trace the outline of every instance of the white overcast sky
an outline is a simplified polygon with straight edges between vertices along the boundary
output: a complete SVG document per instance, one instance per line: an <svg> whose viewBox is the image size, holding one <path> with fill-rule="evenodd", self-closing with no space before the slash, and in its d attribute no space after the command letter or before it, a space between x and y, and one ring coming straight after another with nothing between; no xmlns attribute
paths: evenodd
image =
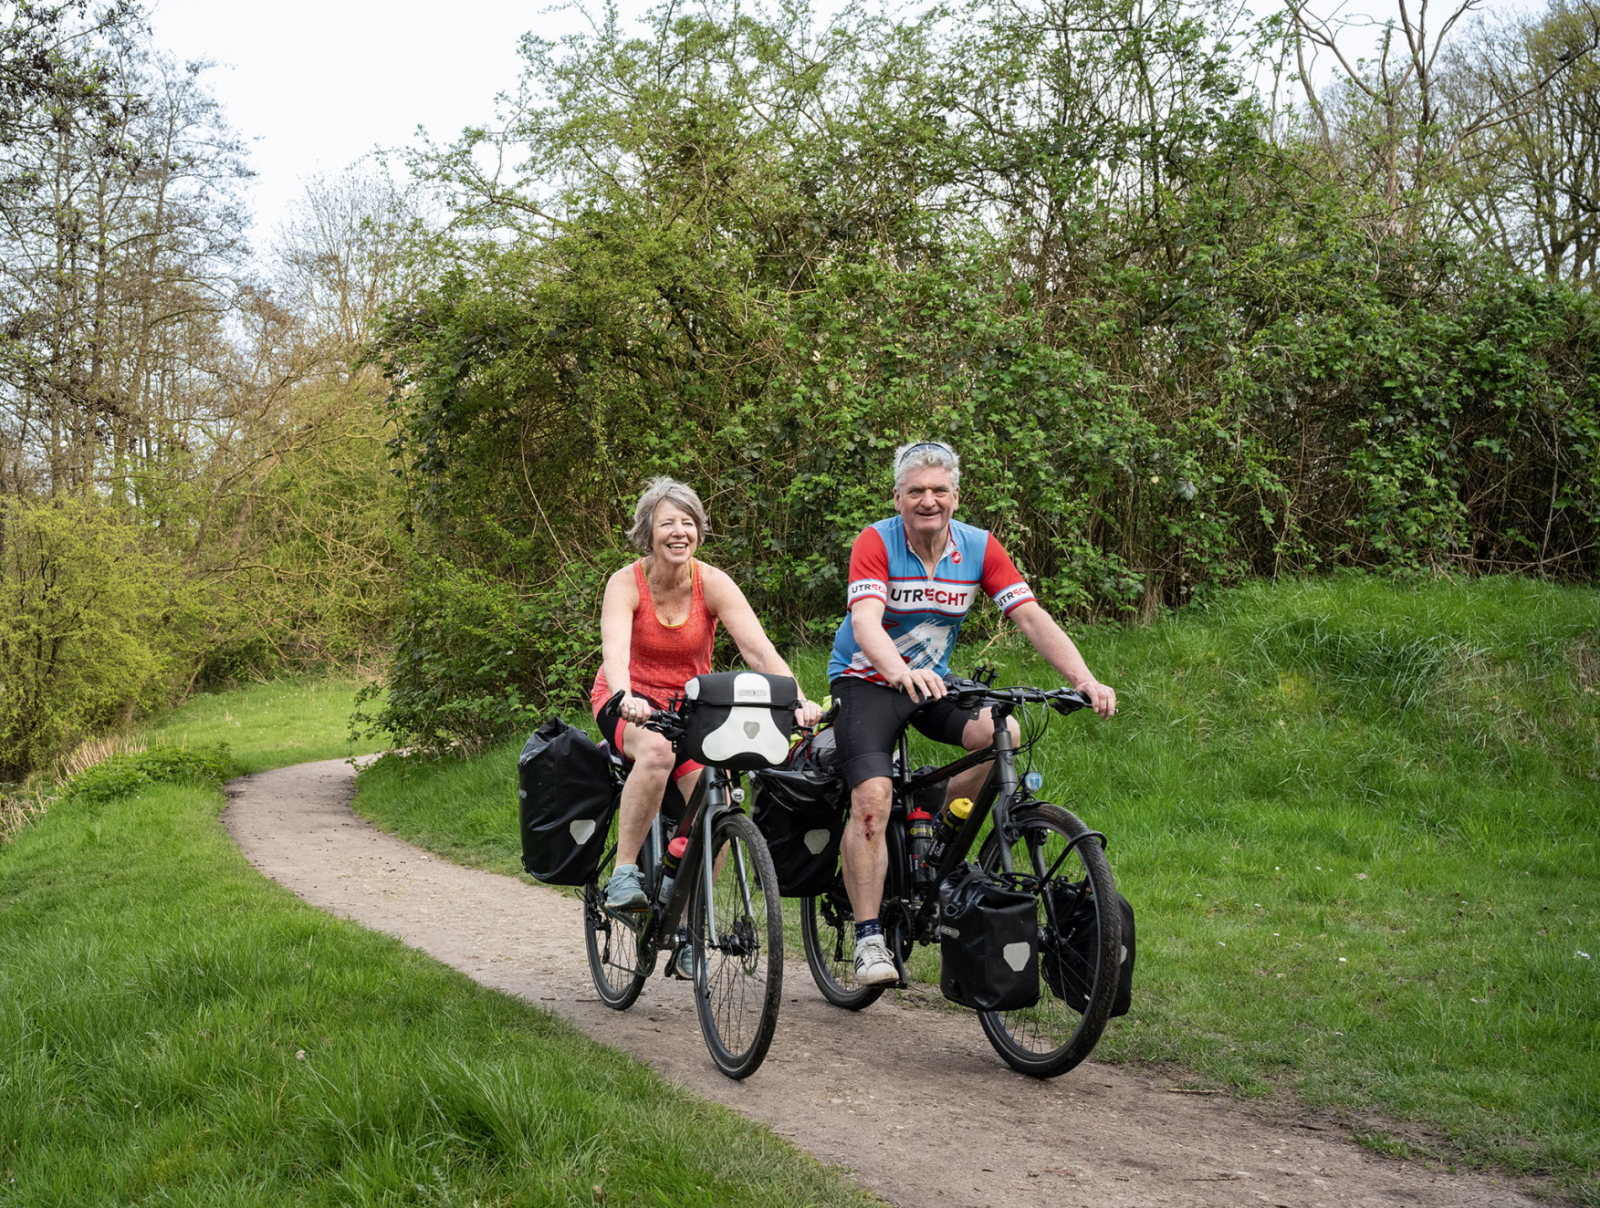
<svg viewBox="0 0 1600 1208"><path fill-rule="evenodd" d="M590 28L580 0L558 9L537 1L459 0L449 5L408 0L274 0L273 4L238 0L153 0L150 21L156 45L183 60L206 58L218 63L209 80L235 131L252 141L251 164L257 175L251 187L258 245L263 247L311 175L338 172L375 148L410 145L420 125L439 141L450 141L463 127L492 120L495 94L513 89L520 77L519 38L529 30L549 39ZM1316 9L1387 15L1396 11L1396 0L1320 0ZM647 10L647 0L618 0L625 22ZM1518 9L1529 0L1487 0L1485 11ZM815 0L815 12L836 11L840 4ZM1271 7L1274 0L1253 0L1258 12Z"/></svg>
<svg viewBox="0 0 1600 1208"><path fill-rule="evenodd" d="M273 4L235 0L153 0L150 19L155 45L183 60L210 59L218 64L208 78L235 131L251 141L252 199L259 245L264 243L312 174L338 172L375 148L411 145L420 125L437 140L448 141L465 126L492 121L496 93L513 89L520 76L519 39L529 30L551 38L590 28L577 6L551 13L544 4L503 0L461 0L448 4L395 0L274 0ZM645 4L634 0L620 5L624 14L643 12Z"/></svg>

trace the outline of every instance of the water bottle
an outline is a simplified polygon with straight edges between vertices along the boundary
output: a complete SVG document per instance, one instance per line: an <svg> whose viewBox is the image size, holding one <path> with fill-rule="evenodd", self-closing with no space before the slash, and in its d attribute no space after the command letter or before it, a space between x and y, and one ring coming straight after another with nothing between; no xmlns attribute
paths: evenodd
<svg viewBox="0 0 1600 1208"><path fill-rule="evenodd" d="M688 837L680 836L670 840L661 865L661 878L658 894L658 901L663 907L669 901L674 879L688 846Z"/></svg>
<svg viewBox="0 0 1600 1208"><path fill-rule="evenodd" d="M973 807L973 803L970 799L962 797L950 801L943 807L934 829L932 848L927 861L930 866L936 864L943 855L947 846L958 837Z"/></svg>
<svg viewBox="0 0 1600 1208"><path fill-rule="evenodd" d="M907 816L907 828L909 853L915 881L919 884L928 884L933 876L933 868L927 863L934 846L934 826L932 816L923 809L912 809Z"/></svg>

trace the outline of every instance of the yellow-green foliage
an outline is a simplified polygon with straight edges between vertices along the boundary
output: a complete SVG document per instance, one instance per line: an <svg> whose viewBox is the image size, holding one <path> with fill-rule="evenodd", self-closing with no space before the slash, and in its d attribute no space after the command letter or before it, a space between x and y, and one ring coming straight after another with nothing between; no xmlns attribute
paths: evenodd
<svg viewBox="0 0 1600 1208"><path fill-rule="evenodd" d="M14 779L47 761L78 738L122 719L156 697L170 666L161 631L183 607L166 560L148 552L137 531L105 508L78 500L64 499L39 504L0 502L0 779Z"/></svg>

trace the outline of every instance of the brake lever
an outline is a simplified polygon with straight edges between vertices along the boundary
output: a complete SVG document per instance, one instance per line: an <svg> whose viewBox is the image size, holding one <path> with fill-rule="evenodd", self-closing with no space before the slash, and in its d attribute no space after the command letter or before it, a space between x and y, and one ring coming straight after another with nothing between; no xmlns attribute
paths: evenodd
<svg viewBox="0 0 1600 1208"><path fill-rule="evenodd" d="M982 682L951 674L946 677L947 697L958 710L969 710L975 708L986 700L992 693Z"/></svg>
<svg viewBox="0 0 1600 1208"><path fill-rule="evenodd" d="M1088 696L1079 690L1075 689L1061 689L1051 695L1050 703L1052 708L1064 716L1080 709L1092 707L1092 703Z"/></svg>

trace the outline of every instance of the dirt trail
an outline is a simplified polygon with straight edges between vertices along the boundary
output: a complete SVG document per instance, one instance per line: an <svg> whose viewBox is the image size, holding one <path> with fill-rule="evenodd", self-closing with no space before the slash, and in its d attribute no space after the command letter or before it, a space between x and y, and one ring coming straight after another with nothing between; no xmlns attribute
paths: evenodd
<svg viewBox="0 0 1600 1208"><path fill-rule="evenodd" d="M717 1074L704 1048L687 984L653 977L637 1005L621 1014L599 1004L587 974L578 902L563 893L450 863L385 834L350 813L354 771L344 762L326 760L234 780L224 822L254 866L317 906L399 938L485 984L556 1012L598 1040L634 1054L677 1083L762 1123L897 1204L1021 1208L1077 1208L1090 1205L1231 1208L1266 1204L1302 1208L1404 1204L1443 1208L1534 1208L1535 1202L1493 1177L1460 1175L1376 1156L1327 1128L1266 1119L1222 1098L1170 1093L1165 1078L1089 1063L1058 1079L1040 1083L1015 1074L993 1053L972 1016L883 1000L856 1016L832 1008L817 992L802 958L786 961L784 1004L775 1041L763 1068L744 1083Z"/></svg>

